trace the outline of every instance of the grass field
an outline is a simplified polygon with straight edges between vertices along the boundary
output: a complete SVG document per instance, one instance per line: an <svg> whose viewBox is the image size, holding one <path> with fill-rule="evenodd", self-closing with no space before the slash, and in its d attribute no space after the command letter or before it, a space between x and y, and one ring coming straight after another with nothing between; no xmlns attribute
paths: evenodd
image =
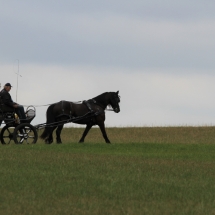
<svg viewBox="0 0 215 215"><path fill-rule="evenodd" d="M77 143L84 129L79 128L67 128L63 130L62 139L64 143L47 145L40 141L34 145L17 145L13 144L0 146L0 214L18 214L22 215L51 214L125 214L197 214L215 214L215 141L215 127L170 127L148 128L142 128L108 128L107 132L112 144L106 144L97 128L91 130L84 144Z"/></svg>

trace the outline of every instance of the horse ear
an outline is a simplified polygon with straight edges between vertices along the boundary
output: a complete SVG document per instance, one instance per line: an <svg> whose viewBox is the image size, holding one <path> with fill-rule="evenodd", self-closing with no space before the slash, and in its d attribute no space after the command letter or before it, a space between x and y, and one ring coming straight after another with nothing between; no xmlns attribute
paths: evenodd
<svg viewBox="0 0 215 215"><path fill-rule="evenodd" d="M118 94L119 92L120 91L115 92Z"/></svg>

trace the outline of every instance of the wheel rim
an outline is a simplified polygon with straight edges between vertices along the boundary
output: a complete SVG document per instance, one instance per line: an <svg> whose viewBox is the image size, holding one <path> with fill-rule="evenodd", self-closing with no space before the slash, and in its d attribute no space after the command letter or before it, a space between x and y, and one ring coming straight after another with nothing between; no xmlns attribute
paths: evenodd
<svg viewBox="0 0 215 215"><path fill-rule="evenodd" d="M10 144L13 139L14 127L10 127L6 126L2 128L0 136L1 142L3 144Z"/></svg>
<svg viewBox="0 0 215 215"><path fill-rule="evenodd" d="M35 127L27 123L24 124L22 124L17 127L14 132L14 139L15 143L16 143L20 144L25 143L29 144L36 143L38 137Z"/></svg>

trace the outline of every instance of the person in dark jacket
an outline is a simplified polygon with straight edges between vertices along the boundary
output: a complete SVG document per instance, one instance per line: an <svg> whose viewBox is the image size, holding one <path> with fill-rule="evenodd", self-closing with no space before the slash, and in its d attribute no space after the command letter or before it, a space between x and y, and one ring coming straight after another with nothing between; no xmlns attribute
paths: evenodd
<svg viewBox="0 0 215 215"><path fill-rule="evenodd" d="M23 106L18 104L14 102L13 101L10 94L9 95L9 91L10 91L12 86L11 85L10 83L6 83L3 90L1 90L0 94L2 102L7 106L11 107L15 109L15 111L19 117L21 122L24 119L26 119L26 117L25 113L24 108Z"/></svg>

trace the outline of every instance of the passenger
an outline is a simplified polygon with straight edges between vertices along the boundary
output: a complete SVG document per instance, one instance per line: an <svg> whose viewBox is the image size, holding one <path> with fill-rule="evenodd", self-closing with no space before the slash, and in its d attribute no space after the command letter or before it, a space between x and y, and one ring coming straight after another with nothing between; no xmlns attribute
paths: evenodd
<svg viewBox="0 0 215 215"><path fill-rule="evenodd" d="M0 95L3 103L4 104L7 106L11 107L15 109L15 111L19 117L20 121L23 122L22 120L24 120L25 122L26 117L25 113L24 108L23 106L18 104L14 102L13 101L10 94L9 95L9 91L10 91L12 86L11 85L10 83L6 83L3 90L0 91Z"/></svg>

